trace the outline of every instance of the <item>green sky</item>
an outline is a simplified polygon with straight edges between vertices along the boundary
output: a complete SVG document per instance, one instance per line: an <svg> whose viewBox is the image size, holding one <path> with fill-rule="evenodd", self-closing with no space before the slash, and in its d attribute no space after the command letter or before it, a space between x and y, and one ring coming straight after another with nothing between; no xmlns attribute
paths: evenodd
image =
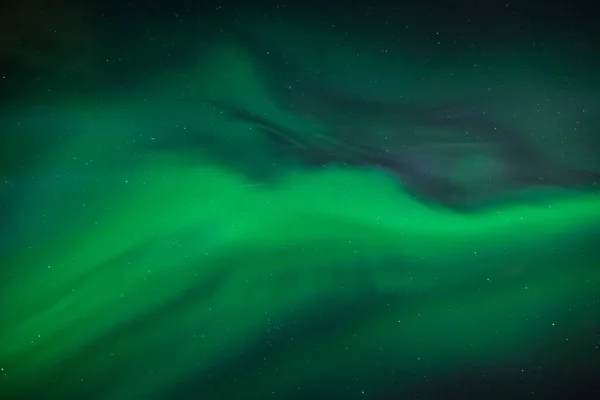
<svg viewBox="0 0 600 400"><path fill-rule="evenodd" d="M434 378L465 370L491 376L499 370L510 376L598 364L600 357L597 316L600 311L600 197L594 192L533 191L516 200L467 215L425 205L383 171L335 165L309 170L269 157L269 145L252 124L231 118L209 104L221 102L253 111L304 134L322 134L324 125L282 106L273 87L291 78L273 69L233 35L212 30L198 40L189 26L176 33L152 35L156 44L130 49L131 60L153 59L165 43L189 41L187 55L106 91L99 55L92 55L84 76L91 81L82 90L49 76L19 102L3 106L0 124L6 135L2 142L1 217L5 219L0 250L0 390L12 396L101 399L175 398L188 388L202 391L207 398L262 398L277 393L296 393L299 397L330 390L318 384L323 377L349 398L360 398L390 384L412 390ZM372 37L354 37L321 29L272 24L266 30L275 46L289 49L289 57L318 70L319 79L331 88L387 99L397 93L421 105L480 96L482 90L502 95L501 118L514 116L549 153L573 166L599 167L573 134L563 132L571 120L556 113L578 102L564 99L571 92L584 104L598 90L586 71L563 57L562 43L553 43L543 56L520 46L509 52L499 47L454 58L448 46L438 53L412 45L398 49ZM253 179L278 170L276 183ZM598 120L580 120L597 134ZM104 51L118 55L118 44L107 43ZM569 75L569 84L553 78ZM367 124L354 115L348 121Z"/></svg>

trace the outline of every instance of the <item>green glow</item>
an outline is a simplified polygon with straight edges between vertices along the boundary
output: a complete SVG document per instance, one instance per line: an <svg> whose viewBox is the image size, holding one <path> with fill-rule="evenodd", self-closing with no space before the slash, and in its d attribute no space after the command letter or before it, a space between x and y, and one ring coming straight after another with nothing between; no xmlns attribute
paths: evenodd
<svg viewBox="0 0 600 400"><path fill-rule="evenodd" d="M312 121L289 113L275 105L246 51L231 44L215 46L200 55L182 84L180 74L118 100L98 104L65 97L50 112L18 106L4 112L3 130L55 137L68 125L70 133L50 145L34 167L10 171L2 187L4 199L19 193L6 240L12 245L0 255L0 385L10 393L43 393L47 398L134 399L144 393L157 396L193 376L208 394L226 399L238 392L259 397L295 386L307 386L322 376L341 377L352 368L362 371L352 396L378 381L410 384L424 374L462 368L519 367L532 359L550 369L576 359L599 359L592 326L581 321L599 311L600 271L600 195L583 192L561 196L531 193L532 202L514 202L469 215L428 208L403 191L395 180L382 172L333 167L310 171L290 169L276 185L258 184L239 172L253 163L260 172L271 167L261 159L265 146L252 128L201 105L206 100L224 100L267 112L273 120L307 131L320 128ZM152 145L185 132L199 140L204 149L192 154ZM180 94L186 86L203 100L183 106L162 100ZM569 337L578 343L559 359L546 353L547 344L564 344ZM228 381L228 373L237 378L235 386ZM391 377L392 368L403 371Z"/></svg>

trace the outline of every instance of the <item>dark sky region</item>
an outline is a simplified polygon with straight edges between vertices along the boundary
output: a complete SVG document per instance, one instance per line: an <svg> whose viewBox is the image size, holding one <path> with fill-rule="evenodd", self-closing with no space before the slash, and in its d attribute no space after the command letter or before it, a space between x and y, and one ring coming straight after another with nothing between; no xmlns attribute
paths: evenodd
<svg viewBox="0 0 600 400"><path fill-rule="evenodd" d="M414 2L213 3L184 1L57 1L28 0L0 5L0 399L78 399L101 400L163 399L242 400L267 399L600 399L600 107L600 15L595 2L449 0Z"/></svg>

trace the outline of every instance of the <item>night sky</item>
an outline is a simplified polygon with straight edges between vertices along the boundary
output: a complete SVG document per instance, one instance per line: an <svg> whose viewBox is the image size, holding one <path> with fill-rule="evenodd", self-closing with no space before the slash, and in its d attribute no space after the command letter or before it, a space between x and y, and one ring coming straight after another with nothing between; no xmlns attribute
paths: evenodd
<svg viewBox="0 0 600 400"><path fill-rule="evenodd" d="M58 1L28 0L0 5L0 399L208 399L229 400L280 399L599 399L600 395L600 71L600 6L566 1L441 0L420 2L214 3L183 1Z"/></svg>

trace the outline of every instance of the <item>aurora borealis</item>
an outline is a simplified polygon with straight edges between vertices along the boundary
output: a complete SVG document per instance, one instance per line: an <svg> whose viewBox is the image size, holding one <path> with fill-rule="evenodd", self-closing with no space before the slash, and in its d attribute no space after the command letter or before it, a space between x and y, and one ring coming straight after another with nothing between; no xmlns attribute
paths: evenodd
<svg viewBox="0 0 600 400"><path fill-rule="evenodd" d="M574 36L549 32L533 10L525 6L496 24L489 22L494 9L444 12L423 15L418 7L397 15L354 10L350 17L328 10L311 13L266 7L258 11L230 6L203 9L178 3L169 5L97 5L47 20L39 25L50 31L59 22L81 32L82 50L69 34L65 52L38 63L40 51L21 55L17 30L3 43L2 100L0 108L0 399L287 399L592 398L600 362L600 185L592 178L600 173L600 82L597 77L598 57L586 40L585 23ZM525 137L542 161L520 155L521 141L500 162L489 155L513 138L494 139L497 125ZM438 201L437 184L396 167L401 161L435 177L448 173L439 182L462 183L464 190L450 202ZM431 150L470 139L459 156ZM439 22L456 15L478 22L475 26ZM579 185L555 185L586 175ZM78 14L95 21L79 25ZM447 119L437 123L439 105ZM504 177L492 182L486 173Z"/></svg>

